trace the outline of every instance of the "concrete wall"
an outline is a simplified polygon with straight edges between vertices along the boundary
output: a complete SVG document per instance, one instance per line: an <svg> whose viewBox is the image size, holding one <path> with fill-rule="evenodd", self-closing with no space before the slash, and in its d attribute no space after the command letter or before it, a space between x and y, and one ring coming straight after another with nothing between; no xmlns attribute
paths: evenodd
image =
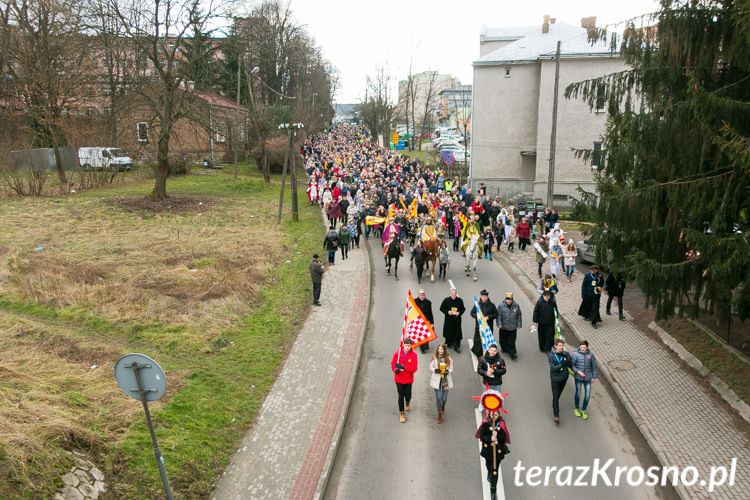
<svg viewBox="0 0 750 500"><path fill-rule="evenodd" d="M587 191L595 189L591 168L581 160L576 159L571 148L582 149L592 149L594 141L599 141L606 125L606 112L593 112L582 99L565 99L563 95L566 87L571 83L596 77L625 69L625 65L621 57L609 58L592 58L561 59L559 91L555 170L555 184L554 193L579 198L577 191L578 184ZM534 196L543 198L546 204L550 145L555 69L555 60L543 60L541 64L538 111L536 172L534 186ZM555 201L555 206L569 206L569 201Z"/></svg>
<svg viewBox="0 0 750 500"><path fill-rule="evenodd" d="M537 116L539 89L539 65L534 63L492 66L474 66L474 95L472 124L473 130L471 149L472 185L476 186L483 181L491 194L499 194L503 199L520 192L529 192L533 189L534 171L528 157L521 157L521 151L535 150L537 135ZM511 78L505 78L505 67L511 67Z"/></svg>

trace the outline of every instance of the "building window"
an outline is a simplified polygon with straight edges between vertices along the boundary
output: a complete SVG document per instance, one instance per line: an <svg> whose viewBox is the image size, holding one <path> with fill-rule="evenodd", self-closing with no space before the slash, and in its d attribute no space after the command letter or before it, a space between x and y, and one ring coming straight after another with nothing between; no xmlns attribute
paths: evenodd
<svg viewBox="0 0 750 500"><path fill-rule="evenodd" d="M595 108L595 112L600 113L605 112L607 102L608 88L606 84L602 83L597 88L596 104Z"/></svg>
<svg viewBox="0 0 750 500"><path fill-rule="evenodd" d="M226 143L227 141L226 135L226 131L218 127L217 128L214 137L214 142L219 143Z"/></svg>
<svg viewBox="0 0 750 500"><path fill-rule="evenodd" d="M553 200L558 201L567 201L569 197L567 194L553 194Z"/></svg>
<svg viewBox="0 0 750 500"><path fill-rule="evenodd" d="M510 78L511 76L511 68L506 66L504 76L506 78Z"/></svg>
<svg viewBox="0 0 750 500"><path fill-rule="evenodd" d="M148 122L139 122L135 125L137 125L137 139L139 143L143 144L148 143Z"/></svg>
<svg viewBox="0 0 750 500"><path fill-rule="evenodd" d="M593 144L593 149L591 159L591 169L598 169L602 164L603 158L603 154L602 143L596 140Z"/></svg>

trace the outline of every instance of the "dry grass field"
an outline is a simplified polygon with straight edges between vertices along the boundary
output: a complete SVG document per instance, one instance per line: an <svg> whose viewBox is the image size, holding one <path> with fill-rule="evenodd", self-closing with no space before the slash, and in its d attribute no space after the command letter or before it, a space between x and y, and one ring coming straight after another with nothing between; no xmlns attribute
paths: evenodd
<svg viewBox="0 0 750 500"><path fill-rule="evenodd" d="M206 498L215 475L221 471L241 434L248 428L310 304L308 264L310 255L319 249L323 234L318 212L309 206L300 190L300 223L291 223L287 203L283 224L275 225L279 183L265 185L260 178L215 174L169 179L169 200L156 204L143 199L150 187L148 179L94 191L34 199L7 198L0 202L0 430L0 498L51 498L72 461L66 450L83 451L104 472L108 498L151 498L160 496L160 485L141 405L120 392L113 377L114 362L126 352L141 352L157 360L167 373L168 393L150 407L173 488L179 498Z"/></svg>

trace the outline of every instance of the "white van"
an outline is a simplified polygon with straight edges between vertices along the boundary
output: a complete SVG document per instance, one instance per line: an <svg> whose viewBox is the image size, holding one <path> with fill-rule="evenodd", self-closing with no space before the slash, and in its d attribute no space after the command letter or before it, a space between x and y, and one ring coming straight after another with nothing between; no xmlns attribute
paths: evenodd
<svg viewBox="0 0 750 500"><path fill-rule="evenodd" d="M78 152L79 164L86 169L94 169L98 170L105 169L109 169L130 170L133 165L133 160L119 148L109 147L81 147Z"/></svg>

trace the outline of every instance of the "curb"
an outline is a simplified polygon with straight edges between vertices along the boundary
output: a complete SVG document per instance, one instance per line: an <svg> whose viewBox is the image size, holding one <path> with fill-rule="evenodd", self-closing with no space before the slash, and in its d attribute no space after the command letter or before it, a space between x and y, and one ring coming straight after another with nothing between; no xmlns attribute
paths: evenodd
<svg viewBox="0 0 750 500"><path fill-rule="evenodd" d="M366 242L359 248L364 250L365 256L363 256L367 276L366 293L367 293L365 311L362 320L362 325L359 337L359 345L356 352L348 385L343 401L341 410L331 442L313 498L317 500L321 499L325 493L337 452L338 447L345 423L347 418L355 383L359 369L360 362L364 344L363 340L368 327L370 314L371 302L371 292L372 276L368 250Z"/></svg>
<svg viewBox="0 0 750 500"><path fill-rule="evenodd" d="M643 422L630 400L614 377L606 363L597 363L597 367L624 407L634 424L638 429L658 461L665 468L669 463L665 454L650 430ZM526 278L525 283L519 283L523 287L526 294L533 297L536 293L536 289L533 285L533 280L514 262L507 259L495 259L511 276L518 283L518 275ZM558 318L570 334L568 338L573 337L577 342L583 338L572 325L567 322L561 313ZM683 485L672 486L681 498L690 498ZM510 265L514 269L507 269Z"/></svg>
<svg viewBox="0 0 750 500"><path fill-rule="evenodd" d="M673 351L692 368L698 372L703 377L707 377L710 384L726 403L728 403L746 422L750 423L750 406L740 399L738 395L724 382L715 375L711 373L699 359L689 352L675 339L653 321L647 326L657 334L662 342Z"/></svg>

